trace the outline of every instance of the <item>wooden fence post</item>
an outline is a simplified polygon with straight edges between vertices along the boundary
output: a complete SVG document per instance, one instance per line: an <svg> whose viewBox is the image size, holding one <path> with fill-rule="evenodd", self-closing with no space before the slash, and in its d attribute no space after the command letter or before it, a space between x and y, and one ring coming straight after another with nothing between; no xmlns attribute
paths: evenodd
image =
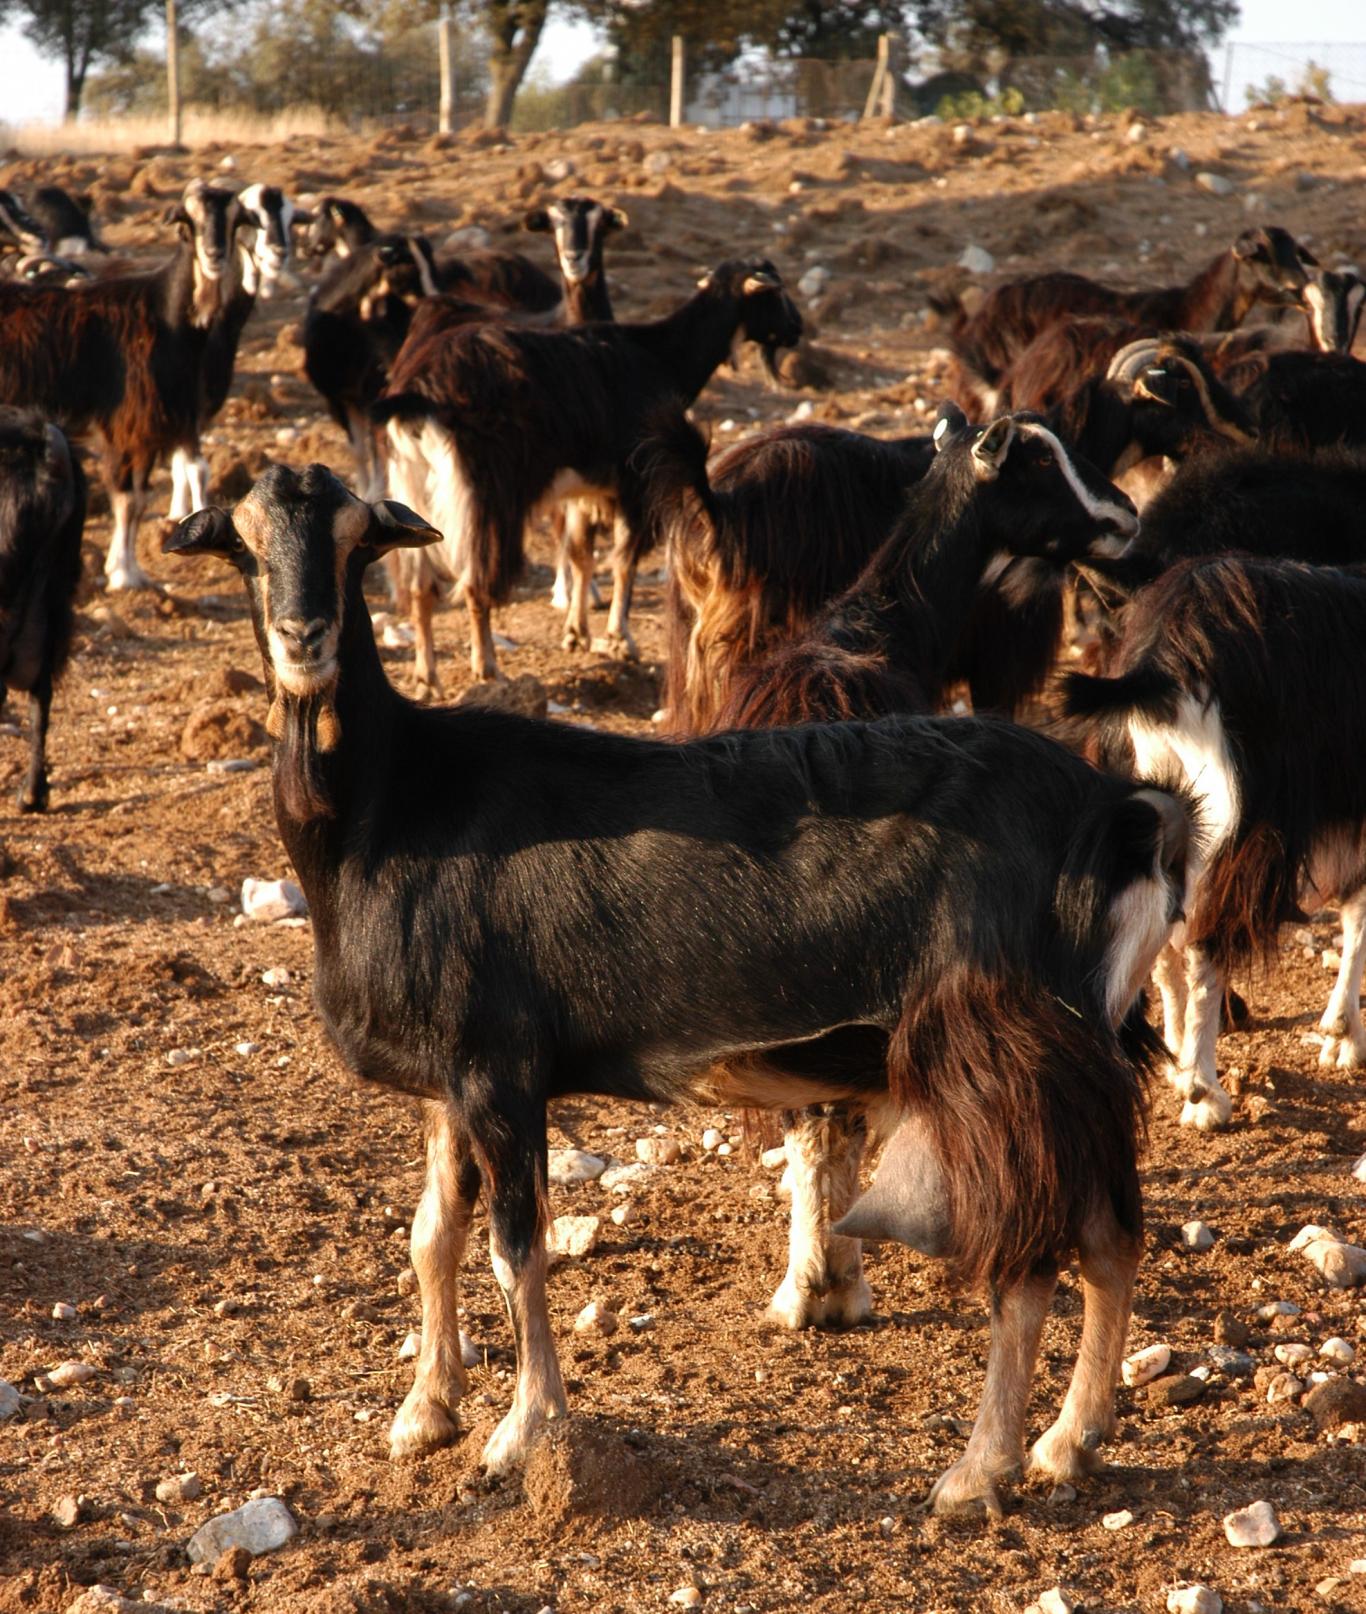
<svg viewBox="0 0 1366 1614"><path fill-rule="evenodd" d="M879 36L876 63L862 115L863 120L870 119L878 113L885 94L885 87L889 81L890 36L885 33Z"/></svg>
<svg viewBox="0 0 1366 1614"><path fill-rule="evenodd" d="M672 39L671 83L670 92L670 127L678 127L683 124L685 112L685 43L682 35L674 35Z"/></svg>
<svg viewBox="0 0 1366 1614"><path fill-rule="evenodd" d="M455 110L454 54L452 47L453 24L448 5L443 5L437 26L438 34L439 88L439 133L446 134L453 133Z"/></svg>
<svg viewBox="0 0 1366 1614"><path fill-rule="evenodd" d="M169 138L172 145L178 147L182 142L182 116L179 75L178 48L177 0L166 0L166 54Z"/></svg>

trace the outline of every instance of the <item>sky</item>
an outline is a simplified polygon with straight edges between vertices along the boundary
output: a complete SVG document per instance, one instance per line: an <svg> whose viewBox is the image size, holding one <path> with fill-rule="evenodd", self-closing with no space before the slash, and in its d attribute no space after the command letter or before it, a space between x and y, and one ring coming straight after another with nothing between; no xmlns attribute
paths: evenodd
<svg viewBox="0 0 1366 1614"><path fill-rule="evenodd" d="M1355 57L1328 58L1330 68L1340 60L1340 99L1366 100L1366 4L1361 0L1242 0L1242 18L1228 38L1234 44L1301 42L1316 45L1334 42L1362 44L1363 50ZM0 105L6 122L58 121L62 105L62 74L59 65L40 59L16 27L0 28ZM586 25L552 22L547 26L532 66L555 81L568 77L595 48L593 33ZM1238 82L1233 85L1231 99L1235 111L1243 106L1242 84L1250 78L1259 83L1279 68L1275 58L1241 51L1234 58ZM1223 84L1224 54L1222 45L1213 53L1215 85ZM1280 64L1283 76L1293 81L1296 75L1294 64Z"/></svg>

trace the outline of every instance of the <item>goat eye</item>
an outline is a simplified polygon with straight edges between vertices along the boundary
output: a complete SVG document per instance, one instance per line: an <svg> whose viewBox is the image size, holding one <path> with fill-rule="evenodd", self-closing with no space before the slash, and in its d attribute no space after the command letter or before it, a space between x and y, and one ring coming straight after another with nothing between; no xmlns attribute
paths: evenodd
<svg viewBox="0 0 1366 1614"><path fill-rule="evenodd" d="M1049 452L1045 451L1039 455L1036 463L1039 468L1050 468L1054 463L1054 456Z"/></svg>

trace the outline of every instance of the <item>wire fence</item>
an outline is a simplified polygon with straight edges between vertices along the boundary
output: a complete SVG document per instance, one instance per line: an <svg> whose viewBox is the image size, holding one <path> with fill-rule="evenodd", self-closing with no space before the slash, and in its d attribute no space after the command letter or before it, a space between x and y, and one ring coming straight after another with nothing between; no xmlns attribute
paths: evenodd
<svg viewBox="0 0 1366 1614"><path fill-rule="evenodd" d="M1236 113L1257 102L1274 101L1287 95L1308 94L1347 103L1366 102L1366 38L1360 43L1331 42L1314 44L1290 43L1247 44L1233 41L1224 48L1221 81L1221 103L1226 111ZM1362 13L1363 34L1366 35L1366 10Z"/></svg>

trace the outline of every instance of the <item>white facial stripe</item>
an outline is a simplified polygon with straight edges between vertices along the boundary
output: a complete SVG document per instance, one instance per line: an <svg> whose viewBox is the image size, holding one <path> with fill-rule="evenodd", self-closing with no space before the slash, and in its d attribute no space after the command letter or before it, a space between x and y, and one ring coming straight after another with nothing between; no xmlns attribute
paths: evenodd
<svg viewBox="0 0 1366 1614"><path fill-rule="evenodd" d="M1136 532L1138 524L1133 514L1127 509L1113 502L1096 496L1083 483L1067 450L1055 434L1042 425L1031 422L1015 422L1019 435L1037 438L1050 446L1069 485L1078 501L1089 514L1098 520L1110 521L1125 531Z"/></svg>
<svg viewBox="0 0 1366 1614"><path fill-rule="evenodd" d="M413 240L410 245L417 268L424 296L436 296L436 287L431 262L422 244Z"/></svg>
<svg viewBox="0 0 1366 1614"><path fill-rule="evenodd" d="M1349 346L1355 335L1362 315L1363 303L1366 303L1366 285L1357 279L1349 288L1346 299L1347 314L1345 335Z"/></svg>
<svg viewBox="0 0 1366 1614"><path fill-rule="evenodd" d="M1321 284L1311 281L1304 287L1304 297L1316 348L1322 351L1330 350L1334 345L1329 320L1331 305Z"/></svg>

